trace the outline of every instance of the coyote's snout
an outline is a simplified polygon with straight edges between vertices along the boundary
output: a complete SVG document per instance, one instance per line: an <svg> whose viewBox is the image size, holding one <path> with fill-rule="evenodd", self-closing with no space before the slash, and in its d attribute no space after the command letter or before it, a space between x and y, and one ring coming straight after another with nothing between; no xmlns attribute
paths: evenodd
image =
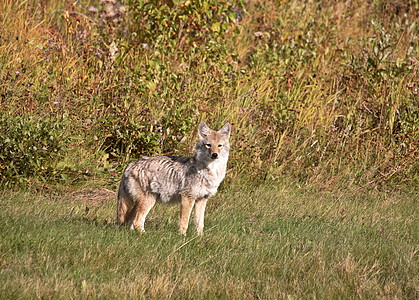
<svg viewBox="0 0 419 300"><path fill-rule="evenodd" d="M225 124L219 131L212 130L202 121L198 127L198 141L196 145L196 155L192 157L162 156L158 157L144 157L140 160L129 164L125 170L119 187L117 209L117 218L118 224L132 223L132 227L144 232L144 224L147 214L157 201L165 203L180 202L180 209L179 232L186 235L191 210L195 206L195 227L199 235L203 233L205 208L208 199L216 193L218 187L225 176L230 147L229 140L231 130L230 123Z"/></svg>

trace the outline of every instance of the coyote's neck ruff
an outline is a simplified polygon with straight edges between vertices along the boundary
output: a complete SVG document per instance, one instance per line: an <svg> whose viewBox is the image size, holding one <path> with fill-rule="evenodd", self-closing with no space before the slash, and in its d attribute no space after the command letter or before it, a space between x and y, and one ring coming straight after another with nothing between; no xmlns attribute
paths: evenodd
<svg viewBox="0 0 419 300"><path fill-rule="evenodd" d="M121 182L118 195L117 220L119 224L133 222L132 227L144 232L144 222L147 214L157 200L166 203L180 201L181 207L179 226L180 233L185 234L188 226L189 217L193 206L195 206L195 226L198 234L202 234L204 225L204 213L207 200L217 192L218 187L225 176L230 147L229 140L231 129L227 122L219 131L212 130L202 121L198 128L198 141L196 145L196 155L192 157L162 156L158 157L144 157L140 160L129 164L124 172Z"/></svg>

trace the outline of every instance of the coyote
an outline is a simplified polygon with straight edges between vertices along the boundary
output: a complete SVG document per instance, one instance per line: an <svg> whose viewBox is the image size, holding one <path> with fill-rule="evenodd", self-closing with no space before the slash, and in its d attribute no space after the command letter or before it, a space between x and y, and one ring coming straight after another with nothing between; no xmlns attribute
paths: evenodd
<svg viewBox="0 0 419 300"><path fill-rule="evenodd" d="M129 164L124 171L118 192L117 213L117 221L120 225L133 222L131 228L144 232L144 224L147 214L157 201L164 203L180 202L179 233L185 235L188 227L191 210L195 205L195 225L198 235L202 235L204 226L204 216L207 200L216 193L218 187L225 176L230 147L229 141L231 126L227 123L217 131L212 130L202 121L198 127L198 141L196 145L196 155L192 157L164 156L152 157L144 157L140 160Z"/></svg>

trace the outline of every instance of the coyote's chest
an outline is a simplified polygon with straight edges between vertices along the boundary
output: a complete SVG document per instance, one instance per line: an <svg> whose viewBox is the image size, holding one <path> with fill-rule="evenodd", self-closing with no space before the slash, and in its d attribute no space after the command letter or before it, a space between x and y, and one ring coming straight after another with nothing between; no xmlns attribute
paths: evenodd
<svg viewBox="0 0 419 300"><path fill-rule="evenodd" d="M192 193L196 198L208 198L212 196L216 193L219 186L225 176L226 166L226 161L221 160L214 162L204 169L198 171L196 176L192 179L190 186ZM188 189L188 187L185 188Z"/></svg>

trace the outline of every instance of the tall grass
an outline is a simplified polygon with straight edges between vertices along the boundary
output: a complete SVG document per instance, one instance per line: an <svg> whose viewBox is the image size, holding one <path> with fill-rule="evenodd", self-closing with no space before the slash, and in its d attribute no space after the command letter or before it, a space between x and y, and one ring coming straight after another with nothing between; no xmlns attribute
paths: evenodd
<svg viewBox="0 0 419 300"><path fill-rule="evenodd" d="M229 120L233 125L231 167L228 179L257 182L290 180L300 184L316 185L321 188L340 186L396 188L417 187L418 127L418 28L417 1L354 1L349 5L338 2L262 1L246 1L231 5L228 1L212 2L159 1L157 6L134 0L110 8L96 1L60 2L27 1L1 1L0 71L1 117L28 115L40 118L68 119L65 131L72 135L60 164L56 161L45 167L51 174L33 172L47 180L61 180L75 182L93 176L112 179L128 161L144 155L165 154L192 154L197 122L202 119L215 127ZM1 156L0 167L4 174L20 174L11 161ZM1 126L0 133L3 139L17 140L7 126ZM13 183L27 178L2 176L4 182ZM19 146L24 152L27 146L23 140ZM96 14L91 6L99 8Z"/></svg>

